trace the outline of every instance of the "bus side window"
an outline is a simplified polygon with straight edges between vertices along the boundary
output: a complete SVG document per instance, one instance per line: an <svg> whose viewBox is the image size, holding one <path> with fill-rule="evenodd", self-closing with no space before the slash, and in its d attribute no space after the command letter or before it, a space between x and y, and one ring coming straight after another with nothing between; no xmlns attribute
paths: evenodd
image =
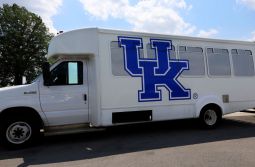
<svg viewBox="0 0 255 167"><path fill-rule="evenodd" d="M200 47L193 47L183 46L179 46L179 58L182 60L188 60L189 62L189 70L185 70L182 74L184 76L204 76L205 74L205 65L203 49Z"/></svg>
<svg viewBox="0 0 255 167"><path fill-rule="evenodd" d="M115 76L129 76L129 74L125 71L124 66L124 61L123 48L121 47L119 47L118 41L112 41L110 45L111 55L111 62L112 74ZM144 54L143 49L139 49L140 53L140 58L143 58L144 56Z"/></svg>
<svg viewBox="0 0 255 167"><path fill-rule="evenodd" d="M147 53L147 57L150 59L155 59L156 58L155 55L155 50L151 48L151 44L149 42L146 46ZM169 50L169 59L176 59L176 54L175 47L173 44L171 50Z"/></svg>
<svg viewBox="0 0 255 167"><path fill-rule="evenodd" d="M250 50L236 49L232 49L231 51L233 63L234 71L233 69L235 77L236 76L254 76L254 63L252 53Z"/></svg>
<svg viewBox="0 0 255 167"><path fill-rule="evenodd" d="M220 76L218 77L230 76L231 74L231 70L229 54L228 49L212 48L207 48L207 50L208 72L210 76Z"/></svg>

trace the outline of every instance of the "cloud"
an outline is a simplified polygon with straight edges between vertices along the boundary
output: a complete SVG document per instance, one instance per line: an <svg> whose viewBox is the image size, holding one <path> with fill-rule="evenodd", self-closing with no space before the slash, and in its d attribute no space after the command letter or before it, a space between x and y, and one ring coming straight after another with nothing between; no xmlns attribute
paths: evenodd
<svg viewBox="0 0 255 167"><path fill-rule="evenodd" d="M255 0L236 0L237 3L240 4L247 6L247 7L252 9L255 10Z"/></svg>
<svg viewBox="0 0 255 167"><path fill-rule="evenodd" d="M5 4L3 3L11 4L15 3L21 6L22 6L26 7L29 11L33 12L39 15L42 19L46 25L52 33L56 33L57 31L54 27L53 25L52 16L56 15L58 12L59 8L62 4L62 1L64 0L49 0L51 1L45 0L1 0L0 5Z"/></svg>
<svg viewBox="0 0 255 167"><path fill-rule="evenodd" d="M117 0L119 1L113 0L103 0L105 1L99 0L80 0L80 1L83 5L84 8L87 13L99 19L106 20L110 18L108 17L119 18L123 17L123 13L125 10L122 12L123 9L127 9L129 6L129 1L127 0Z"/></svg>
<svg viewBox="0 0 255 167"><path fill-rule="evenodd" d="M184 0L141 0L135 3L131 4L129 0L103 0L79 0L83 5L85 11L90 15L98 19L105 20L112 18L117 18L122 19L128 22L132 26L134 31L141 31L159 33L180 34L185 35L192 34L196 30L195 26L187 22L180 16L179 11L188 11L193 7L187 4Z"/></svg>
<svg viewBox="0 0 255 167"><path fill-rule="evenodd" d="M138 0L134 2L130 0L86 0L79 0L82 4L85 11L88 15L94 19L99 19L105 21L112 19L119 19L123 20L127 22L131 25L133 31L139 31L159 33L173 34L182 35L189 35L207 37L212 36L218 33L218 31L214 29L208 30L210 31L200 30L194 25L188 22L182 17L181 18L180 12L187 12L192 9L192 5L186 3L185 0ZM16 3L19 5L24 6L30 11L35 13L42 17L44 22L51 32L56 33L57 31L54 27L52 17L57 14L59 9L63 2L63 0L50 0L52 1L44 0L1 0L0 5L7 3L9 4ZM246 1L244 0L236 0L239 1Z"/></svg>
<svg viewBox="0 0 255 167"><path fill-rule="evenodd" d="M197 36L199 37L203 37L206 38L211 37L217 34L218 34L218 30L214 29L209 29L208 31L202 30L200 30Z"/></svg>

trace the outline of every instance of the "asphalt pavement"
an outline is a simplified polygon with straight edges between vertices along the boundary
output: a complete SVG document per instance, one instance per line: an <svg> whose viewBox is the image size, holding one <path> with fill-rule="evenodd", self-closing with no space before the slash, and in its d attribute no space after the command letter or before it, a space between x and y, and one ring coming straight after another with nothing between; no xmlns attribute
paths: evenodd
<svg viewBox="0 0 255 167"><path fill-rule="evenodd" d="M103 131L78 134L45 137L43 141L38 145L33 147L20 150L7 150L0 146L0 167L27 166L45 166L49 167L53 166L58 167L68 166L77 167L83 166L88 167L96 166L109 167L189 167L255 167L255 112L250 111L248 112L240 112L225 116L221 124L217 129L209 130L205 130L200 128L195 120L182 120L163 122L124 126L110 128Z"/></svg>

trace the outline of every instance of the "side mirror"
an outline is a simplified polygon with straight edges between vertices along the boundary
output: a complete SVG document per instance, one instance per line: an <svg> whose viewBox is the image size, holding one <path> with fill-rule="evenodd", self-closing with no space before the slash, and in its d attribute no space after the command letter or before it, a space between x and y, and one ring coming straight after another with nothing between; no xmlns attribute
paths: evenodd
<svg viewBox="0 0 255 167"><path fill-rule="evenodd" d="M43 68L42 66L43 71L43 75L44 83L45 86L50 86L50 77L51 79L50 70L50 64L48 62L44 62L46 63L43 63Z"/></svg>

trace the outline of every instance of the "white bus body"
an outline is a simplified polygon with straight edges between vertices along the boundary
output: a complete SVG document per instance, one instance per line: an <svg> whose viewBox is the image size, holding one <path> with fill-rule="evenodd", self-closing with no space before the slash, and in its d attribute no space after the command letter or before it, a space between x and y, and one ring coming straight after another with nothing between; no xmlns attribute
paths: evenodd
<svg viewBox="0 0 255 167"><path fill-rule="evenodd" d="M250 42L210 39L132 32L91 28L71 31L59 35L53 38L49 46L47 58L55 63L51 67L51 81L46 85L41 74L32 84L5 88L0 88L0 118L6 128L2 136L9 144L18 145L25 143L30 140L31 135L29 117L41 121L40 126L47 133L60 130L68 130L74 131L79 128L102 127L131 123L191 118L199 118L204 110L209 111L203 116L208 126L214 126L221 116L233 112L255 107L255 93L254 89L255 81L254 64L255 44ZM17 127L30 134L22 138L11 135ZM20 120L15 115L27 115ZM217 115L209 112L214 109ZM4 121L16 117L12 121ZM28 124L15 123L16 122L24 122Z"/></svg>

